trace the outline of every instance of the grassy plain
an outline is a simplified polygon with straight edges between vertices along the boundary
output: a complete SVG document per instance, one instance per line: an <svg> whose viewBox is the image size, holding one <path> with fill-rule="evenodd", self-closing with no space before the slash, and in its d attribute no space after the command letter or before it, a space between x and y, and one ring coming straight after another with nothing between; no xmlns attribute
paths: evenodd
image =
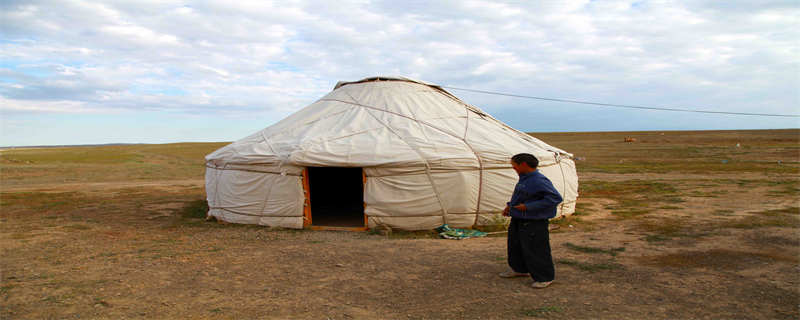
<svg viewBox="0 0 800 320"><path fill-rule="evenodd" d="M479 319L538 318L672 319L677 318L800 319L800 207L800 130L562 133L535 133L536 138L575 154L581 185L576 215L555 222L551 240L557 271L557 282L546 290L532 290L527 279L500 279L495 274L506 269L504 236L457 241L432 239L429 233L394 233L390 235L275 229L204 222L203 157L225 143L188 143L153 145L12 149L0 150L0 319L83 318L196 318L431 319L450 318Z"/></svg>

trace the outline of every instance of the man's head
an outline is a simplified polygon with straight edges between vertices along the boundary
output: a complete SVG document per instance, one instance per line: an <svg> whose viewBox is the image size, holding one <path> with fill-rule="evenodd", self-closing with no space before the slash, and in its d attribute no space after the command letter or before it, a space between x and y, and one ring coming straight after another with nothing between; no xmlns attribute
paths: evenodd
<svg viewBox="0 0 800 320"><path fill-rule="evenodd" d="M536 170L538 166L539 161L536 157L530 154L526 153L515 154L511 159L511 164L513 169L519 174L524 174L529 173Z"/></svg>

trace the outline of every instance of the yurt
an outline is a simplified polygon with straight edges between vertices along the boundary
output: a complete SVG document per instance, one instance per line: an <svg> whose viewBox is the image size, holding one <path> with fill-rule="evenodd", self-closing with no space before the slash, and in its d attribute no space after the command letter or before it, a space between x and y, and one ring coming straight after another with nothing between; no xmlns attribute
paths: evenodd
<svg viewBox="0 0 800 320"><path fill-rule="evenodd" d="M435 85L400 77L374 77L352 82L339 82L332 91L320 99L275 124L221 148L206 156L205 184L210 216L224 222L293 228L364 230L376 227L410 230L432 229L444 224L460 228L503 223L502 212L519 178L508 162L515 153L531 153L540 160L539 170L551 180L564 199L558 208L558 216L574 213L578 182L572 155L511 127Z"/></svg>

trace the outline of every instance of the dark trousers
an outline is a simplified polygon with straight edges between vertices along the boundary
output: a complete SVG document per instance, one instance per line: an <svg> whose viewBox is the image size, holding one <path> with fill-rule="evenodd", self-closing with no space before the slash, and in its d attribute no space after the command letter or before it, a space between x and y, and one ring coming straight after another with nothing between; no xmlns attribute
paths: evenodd
<svg viewBox="0 0 800 320"><path fill-rule="evenodd" d="M513 218L508 231L508 263L513 271L523 273L529 273L534 281L541 282L553 281L555 272L549 240L548 220L527 220Z"/></svg>

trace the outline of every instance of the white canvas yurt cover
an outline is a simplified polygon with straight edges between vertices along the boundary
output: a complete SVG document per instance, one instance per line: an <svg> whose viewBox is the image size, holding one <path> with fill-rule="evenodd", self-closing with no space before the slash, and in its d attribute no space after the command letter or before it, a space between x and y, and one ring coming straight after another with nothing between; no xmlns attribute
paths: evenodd
<svg viewBox="0 0 800 320"><path fill-rule="evenodd" d="M308 173L328 168L345 168L357 174L359 209L360 222L350 227L370 228L381 226L409 230L433 229L445 223L455 228L502 223L501 213L510 197L518 177L509 164L510 158L516 153L531 153L540 160L539 170L551 180L564 199L558 208L558 216L574 213L578 182L572 155L504 124L476 107L469 105L437 86L405 78L376 77L353 82L341 82L326 96L275 124L206 155L206 187L209 215L226 222L295 228L314 226L324 218L317 211L334 212L339 199L347 196L344 175L327 175L323 179Z"/></svg>

